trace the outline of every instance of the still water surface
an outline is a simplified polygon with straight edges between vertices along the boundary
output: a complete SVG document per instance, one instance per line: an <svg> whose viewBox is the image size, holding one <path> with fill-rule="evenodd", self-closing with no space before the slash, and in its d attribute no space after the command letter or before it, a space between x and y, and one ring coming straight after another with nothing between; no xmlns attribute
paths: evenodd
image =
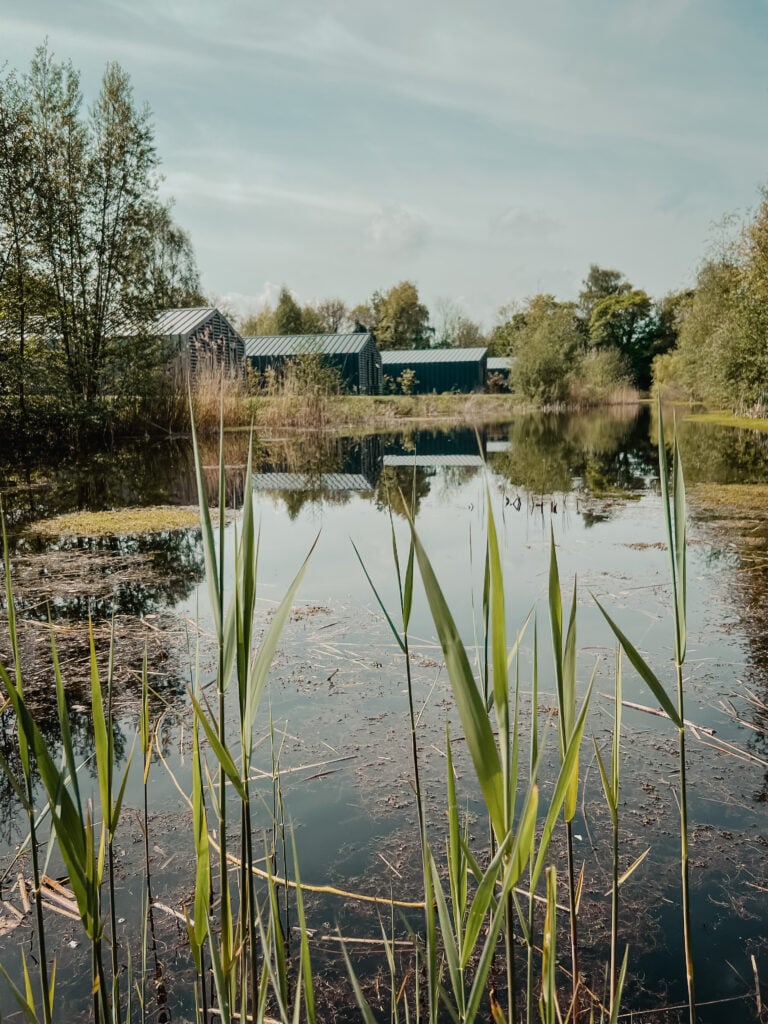
<svg viewBox="0 0 768 1024"><path fill-rule="evenodd" d="M582 935L595 952L594 984L607 950L608 816L601 799L591 735L604 745L612 719L613 642L591 595L606 606L671 687L672 626L654 428L646 411L615 414L527 416L492 430L400 433L359 439L294 437L260 445L252 495L243 494L247 438L231 434L226 440L229 551L243 500L253 500L261 531L259 609L266 621L319 532L319 540L276 662L257 727L262 825L266 829L277 800L271 781L273 758L280 760L283 815L295 827L303 881L407 898L417 892L418 869L404 673L400 655L352 549L353 540L388 609L398 607L389 522L403 552L408 534L403 495L415 496L416 524L468 648L478 644L487 504L490 497L500 535L510 636L538 610L541 677L539 707L551 778L557 756L555 731L545 716L554 702L546 606L550 537L555 539L565 593L578 580L580 678L584 689L597 662L596 695L584 751L585 797L576 823L577 853L586 863ZM693 925L701 1001L745 992L753 952L768 973L765 938L768 775L760 700L766 700L766 511L756 500L734 508L714 501L712 485L768 483L766 435L681 423L679 430L690 500L688 691L687 716L700 730L691 742ZM117 752L125 758L133 740L139 659L148 633L163 752L151 772L153 896L178 911L189 897L193 880L187 810L172 778L188 792L190 722L186 695L196 623L202 625L202 681L214 679L200 533L173 530L143 538L42 540L34 523L65 510L197 502L191 453L186 443L132 448L54 467L33 463L0 465L0 485L14 552L16 594L22 616L43 626L49 609L64 641L92 612L102 647L113 612L126 652L121 663ZM631 707L624 714L624 805L621 812L625 864L650 846L649 855L625 887L622 934L632 947L631 1006L673 1005L684 997L676 855L675 738L670 724ZM417 592L412 621L416 691L422 711L420 741L435 841L444 821L445 722L460 733L426 601ZM120 898L126 938L135 937L143 883L140 777L135 771L122 820ZM319 897L309 906L320 948L337 923L345 934L377 935L379 925L355 903ZM57 920L60 1002L75 1019L83 1002L76 924ZM173 920L159 924L172 1018L191 1012L182 939ZM91 744L84 675L74 648L66 670L79 753L88 758ZM6 866L25 831L7 787L0 803L0 857ZM471 777L457 741L461 793L479 843L485 833ZM0 939L1 961L14 973L31 928L27 923ZM523 725L529 721L531 639L521 655ZM624 697L637 705L655 704L640 680L626 669ZM56 733L41 669L37 712L48 736ZM729 1005L702 1008L701 1021L724 1022L749 1011ZM211 502L218 492L217 445L203 453ZM30 664L44 665L44 628L25 647Z"/></svg>

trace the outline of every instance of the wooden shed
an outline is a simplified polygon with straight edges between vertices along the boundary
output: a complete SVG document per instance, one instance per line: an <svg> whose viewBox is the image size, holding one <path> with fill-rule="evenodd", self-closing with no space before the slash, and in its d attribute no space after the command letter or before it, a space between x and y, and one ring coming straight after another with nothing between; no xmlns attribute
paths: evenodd
<svg viewBox="0 0 768 1024"><path fill-rule="evenodd" d="M398 390L397 382L404 371L413 371L414 379L411 389L412 393L452 392L467 393L484 390L486 382L487 349L483 347L469 348L455 348L400 350L388 350L381 353L383 373L393 384L394 389Z"/></svg>
<svg viewBox="0 0 768 1024"><path fill-rule="evenodd" d="M360 331L346 334L292 335L250 336L245 338L245 355L252 369L261 374L271 369L281 375L287 362L303 354L315 354L320 356L326 364L337 369L343 386L351 393L374 395L380 394L382 390L382 371L381 356L373 333Z"/></svg>
<svg viewBox="0 0 768 1024"><path fill-rule="evenodd" d="M244 372L245 343L241 336L218 309L211 307L197 307L165 310L157 315L152 332L166 339L172 352L178 353L193 374L203 365L224 366L236 373Z"/></svg>

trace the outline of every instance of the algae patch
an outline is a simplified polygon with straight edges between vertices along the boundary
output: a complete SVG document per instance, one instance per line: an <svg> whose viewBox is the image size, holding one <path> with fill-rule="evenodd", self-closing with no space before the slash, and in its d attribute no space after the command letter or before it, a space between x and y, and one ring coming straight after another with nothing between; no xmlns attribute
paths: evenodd
<svg viewBox="0 0 768 1024"><path fill-rule="evenodd" d="M156 533L199 526L199 510L191 507L167 506L149 506L106 510L97 512L83 511L65 514L35 523L29 531L47 537L60 537L64 536L87 537L124 536Z"/></svg>
<svg viewBox="0 0 768 1024"><path fill-rule="evenodd" d="M768 419L760 417L739 416L726 411L713 411L711 412L690 414L684 417L687 422L750 430L762 432L768 432Z"/></svg>
<svg viewBox="0 0 768 1024"><path fill-rule="evenodd" d="M689 491L689 499L691 504L707 511L728 515L738 514L742 516L768 518L768 484L698 484Z"/></svg>

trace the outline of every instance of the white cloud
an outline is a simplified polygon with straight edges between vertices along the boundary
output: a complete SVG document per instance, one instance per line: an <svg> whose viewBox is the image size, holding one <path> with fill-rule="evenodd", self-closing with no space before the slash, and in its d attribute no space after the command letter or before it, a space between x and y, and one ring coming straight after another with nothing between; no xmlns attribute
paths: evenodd
<svg viewBox="0 0 768 1024"><path fill-rule="evenodd" d="M238 319L244 319L257 314L267 306L275 306L281 289L280 285L270 281L265 281L260 291L255 294L245 294L234 291L229 291L212 297L213 304L232 312Z"/></svg>
<svg viewBox="0 0 768 1024"><path fill-rule="evenodd" d="M542 241L551 237L562 225L541 209L528 209L518 206L507 208L490 222L490 236L505 236L526 241Z"/></svg>
<svg viewBox="0 0 768 1024"><path fill-rule="evenodd" d="M369 223L368 235L371 246L376 250L386 255L395 256L414 253L424 247L429 235L429 229L426 221L420 214L415 213L398 203L386 203L380 207Z"/></svg>

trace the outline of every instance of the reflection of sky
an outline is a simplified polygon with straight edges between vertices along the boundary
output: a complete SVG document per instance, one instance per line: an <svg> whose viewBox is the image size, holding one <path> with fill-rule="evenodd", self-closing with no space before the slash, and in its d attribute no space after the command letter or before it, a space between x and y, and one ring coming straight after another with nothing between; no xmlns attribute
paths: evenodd
<svg viewBox="0 0 768 1024"><path fill-rule="evenodd" d="M596 656L612 661L612 637L589 595L594 593L616 617L640 649L652 652L659 673L666 671L672 636L666 611L668 570L666 551L652 547L665 539L660 499L651 493L625 503L605 499L607 518L585 525L581 503L574 494L559 499L556 513L546 501L543 510L523 504L519 512L505 503L504 492L490 480L506 587L506 607L510 642L535 605L542 623L540 631L542 684L548 689L551 676L547 609L550 527L557 545L564 604L569 603L575 573L579 579L579 642L586 679ZM319 531L319 541L300 591L301 604L377 609L375 600L351 548L354 541L388 609L398 608L387 511L376 507L369 499L354 494L346 505L307 505L291 522L278 502L255 496L262 537L259 572L261 600L277 603ZM467 645L474 644L473 613L480 637L479 609L481 605L485 528L485 484L479 473L462 483L444 488L444 471L438 470L420 508L416 526ZM714 658L722 641L723 611L718 607L716 623L711 622L713 590L718 587L718 573L697 546L688 553L691 578L689 662ZM418 578L410 632L433 643L435 632ZM407 556L408 528L404 519L395 516L394 527L403 562ZM639 681L627 680L628 692L639 702L652 704Z"/></svg>

